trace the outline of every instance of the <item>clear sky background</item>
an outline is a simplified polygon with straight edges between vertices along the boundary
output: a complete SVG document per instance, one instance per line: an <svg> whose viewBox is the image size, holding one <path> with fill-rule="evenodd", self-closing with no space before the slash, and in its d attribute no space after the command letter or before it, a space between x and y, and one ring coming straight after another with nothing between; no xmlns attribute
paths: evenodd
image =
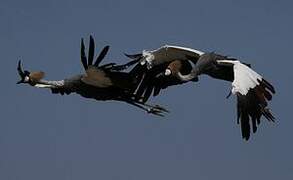
<svg viewBox="0 0 293 180"><path fill-rule="evenodd" d="M0 149L0 180L77 180L81 179L92 180L133 180L161 180L196 179L200 180L219 179L225 180L230 179L245 180L249 179L284 180L293 179L292 115L292 79L293 5L292 1L275 1L271 0L249 1L220 0L186 1L141 0L129 1L99 0L68 1L50 0L45 1L35 0L0 0L0 13L1 90ZM83 98L77 95L62 96L52 95L49 91L15 84L18 79L16 68L18 59L22 59L26 69L46 71L48 79L61 79L83 71L79 58L81 37L86 38L87 43L91 33L95 38L98 52L104 45L112 45L105 62L127 62L122 52L135 53L145 49L154 49L166 44L186 46L204 51L215 51L222 54L231 55L252 64L254 68L276 87L277 92L270 105L277 119L276 123L270 123L263 119L257 133L247 142L242 140L239 127L236 123L236 98L225 99L231 85L226 82L204 77L197 83L190 83L180 86L172 87L162 93L160 97L152 99L151 103L158 103L167 106L171 113L164 118L154 117L121 102L100 102Z"/></svg>

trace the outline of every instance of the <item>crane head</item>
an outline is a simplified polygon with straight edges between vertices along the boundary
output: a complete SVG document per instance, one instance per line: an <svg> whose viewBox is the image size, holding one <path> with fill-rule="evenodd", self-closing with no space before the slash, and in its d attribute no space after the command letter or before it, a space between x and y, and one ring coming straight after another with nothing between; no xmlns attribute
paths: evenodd
<svg viewBox="0 0 293 180"><path fill-rule="evenodd" d="M41 71L36 71L32 72L25 70L23 72L21 65L21 61L19 61L18 64L17 70L20 77L20 79L17 83L17 84L26 83L27 83L33 86L37 84L45 75L45 73Z"/></svg>
<svg viewBox="0 0 293 180"><path fill-rule="evenodd" d="M30 73L29 71L25 70L23 71L21 66L21 62L19 59L18 63L17 70L20 77L20 79L17 83L17 84L24 83L29 83L30 79L29 77Z"/></svg>

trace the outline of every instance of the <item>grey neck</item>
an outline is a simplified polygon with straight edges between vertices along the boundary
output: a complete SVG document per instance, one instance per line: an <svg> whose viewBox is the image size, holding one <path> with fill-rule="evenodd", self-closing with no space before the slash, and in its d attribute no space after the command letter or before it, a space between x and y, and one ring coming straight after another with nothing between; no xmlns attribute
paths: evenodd
<svg viewBox="0 0 293 180"><path fill-rule="evenodd" d="M177 74L177 78L178 78L182 81L184 82L191 81L198 77L199 73L198 69L196 68L194 68L189 74L185 75L181 74L181 72L178 72Z"/></svg>

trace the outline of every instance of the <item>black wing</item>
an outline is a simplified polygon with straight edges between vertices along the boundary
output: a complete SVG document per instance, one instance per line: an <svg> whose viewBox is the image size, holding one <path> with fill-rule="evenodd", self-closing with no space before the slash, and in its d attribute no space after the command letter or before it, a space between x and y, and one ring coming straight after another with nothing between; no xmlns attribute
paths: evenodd
<svg viewBox="0 0 293 180"><path fill-rule="evenodd" d="M141 78L140 83L139 83L135 93L135 99L138 100L143 99L144 103L149 98L152 92L155 87L155 82L157 78L156 76L160 74L160 73L164 73L165 69L166 69L168 64L163 64L159 66L156 66L153 68L149 70L145 67L139 72L138 72ZM134 67L141 66L140 64L139 64Z"/></svg>
<svg viewBox="0 0 293 180"><path fill-rule="evenodd" d="M249 139L251 130L251 125L252 127L252 131L254 134L257 130L257 127L260 123L260 119L262 115L269 121L270 121L274 122L275 118L268 107L268 101L271 101L272 97L272 94L276 93L275 92L275 90L273 86L268 82L266 80L262 79L263 80L258 82L261 83L254 88L249 90L247 94L246 95L242 95L239 93L237 93L237 123L241 125L242 137L247 140Z"/></svg>
<svg viewBox="0 0 293 180"><path fill-rule="evenodd" d="M156 96L160 93L162 89L165 89L170 86L182 84L187 82L182 81L177 77L176 73L179 71L183 74L189 74L192 69L192 68L191 64L187 61L173 61L170 63L163 64L159 66L156 66L150 70L147 70L144 74L140 84L137 89L136 94L136 98L138 99L142 99L143 103L147 101L151 95ZM168 76L164 75L165 71L167 68L171 68L171 71L173 73ZM180 65L180 67L174 67L175 64Z"/></svg>

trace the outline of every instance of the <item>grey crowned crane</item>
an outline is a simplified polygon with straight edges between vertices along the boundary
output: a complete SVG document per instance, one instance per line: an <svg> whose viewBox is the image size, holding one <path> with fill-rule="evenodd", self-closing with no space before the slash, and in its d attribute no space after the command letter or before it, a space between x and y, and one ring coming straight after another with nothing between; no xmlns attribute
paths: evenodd
<svg viewBox="0 0 293 180"><path fill-rule="evenodd" d="M163 79L168 79L175 83L174 84L178 84L190 81L197 81L199 75L206 74L214 78L232 82L232 89L227 97L233 94L237 96L237 123L241 125L242 137L246 140L250 139L251 125L253 133L257 132L257 127L260 123L260 120L262 115L269 121L274 122L275 119L268 107L268 101L272 100L272 96L275 92L274 87L260 75L250 68L249 64L242 63L236 59L213 53L204 53L204 52L188 48L176 46L165 46L153 51L145 51L141 54L133 55L127 55L139 63L135 66L146 66L143 79L136 92L141 93L137 96L141 96L143 93L146 95L144 103L152 92L148 91L153 91L155 96L157 94L155 90L157 85L149 82L160 82L161 86L164 84ZM168 68L168 65L172 65L173 62L179 62L191 61L194 64L194 68L187 68L188 73L183 74L181 69L176 69ZM170 81L167 85L173 85ZM152 69L160 69L157 71Z"/></svg>
<svg viewBox="0 0 293 180"><path fill-rule="evenodd" d="M51 89L52 93L64 95L65 94L76 93L86 98L91 98L104 101L107 100L113 100L125 102L129 104L133 105L149 113L160 116L163 116L163 113L168 112L165 108L157 105L150 105L139 101L134 98L132 92L137 86L138 84L136 77L132 73L131 71L128 73L120 71L127 66L123 65L119 66L114 63L105 64L100 66L101 61L103 60L109 49L109 46L104 47L104 48L96 59L95 63L93 63L95 47L95 43L91 35L90 38L90 43L88 53L88 57L86 57L85 52L85 48L83 40L81 42L81 61L85 70L85 74L81 74L62 80L56 81L52 81L44 80L44 72L35 72L23 71L21 67L21 62L19 61L17 70L21 79L18 83L26 83L32 86L42 88L47 88Z"/></svg>

